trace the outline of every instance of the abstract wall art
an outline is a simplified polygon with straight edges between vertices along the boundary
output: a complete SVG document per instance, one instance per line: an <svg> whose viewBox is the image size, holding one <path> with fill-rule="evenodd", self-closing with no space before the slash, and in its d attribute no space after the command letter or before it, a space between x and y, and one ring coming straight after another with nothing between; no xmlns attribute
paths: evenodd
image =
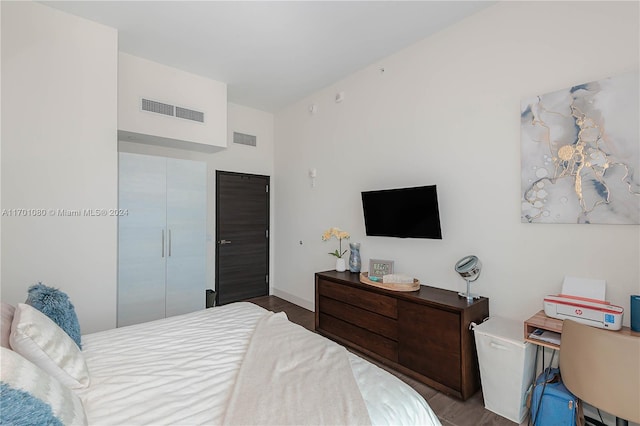
<svg viewBox="0 0 640 426"><path fill-rule="evenodd" d="M627 224L640 224L640 120L639 73L635 72L583 84L523 100L521 104L521 135L522 195L521 221L530 223Z"/></svg>

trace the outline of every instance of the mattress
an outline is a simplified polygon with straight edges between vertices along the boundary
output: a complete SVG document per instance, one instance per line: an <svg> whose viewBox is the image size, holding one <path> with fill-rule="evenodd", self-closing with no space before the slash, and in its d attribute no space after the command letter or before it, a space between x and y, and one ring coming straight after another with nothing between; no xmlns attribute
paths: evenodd
<svg viewBox="0 0 640 426"><path fill-rule="evenodd" d="M83 353L91 375L90 387L77 391L83 402L89 423L103 425L220 424L238 371L254 327L266 310L251 303L241 302L156 321L90 334L83 336ZM402 424L440 425L438 419L422 397L410 387L384 370L350 353L350 363L373 425Z"/></svg>

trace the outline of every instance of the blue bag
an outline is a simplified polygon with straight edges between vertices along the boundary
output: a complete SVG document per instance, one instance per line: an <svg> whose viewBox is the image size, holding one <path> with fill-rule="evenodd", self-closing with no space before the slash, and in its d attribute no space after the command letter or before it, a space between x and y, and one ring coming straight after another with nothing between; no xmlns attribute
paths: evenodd
<svg viewBox="0 0 640 426"><path fill-rule="evenodd" d="M581 411L578 406L579 400L563 385L559 368L547 368L537 377L531 400L531 424L534 426L573 426L581 424Z"/></svg>

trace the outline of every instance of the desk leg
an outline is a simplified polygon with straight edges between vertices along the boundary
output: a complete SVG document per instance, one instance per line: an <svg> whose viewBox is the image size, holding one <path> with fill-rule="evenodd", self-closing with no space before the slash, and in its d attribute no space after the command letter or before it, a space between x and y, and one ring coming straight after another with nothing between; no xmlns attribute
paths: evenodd
<svg viewBox="0 0 640 426"><path fill-rule="evenodd" d="M542 366L543 370L540 372L544 372L547 368L545 368L545 347L544 347L540 345L536 345L536 351L534 363L535 367L534 382L533 384L535 384L535 380L538 376L539 375L538 370L538 360L540 351L542 351ZM556 350L552 348L552 356L548 367L549 370L552 366L553 360Z"/></svg>
<svg viewBox="0 0 640 426"><path fill-rule="evenodd" d="M556 350L552 349L551 358L548 367L545 368L545 354L543 345L538 347L535 351L542 350L542 364L544 376L543 387L539 397L537 405L537 409L535 413L531 413L532 421L532 425L536 426L536 422L538 413L541 407L541 403L545 388L547 383L549 379L549 376ZM537 362L538 352L536 352L536 377L533 379L537 381ZM536 385L534 381L534 390ZM533 398L533 391L532 396Z"/></svg>

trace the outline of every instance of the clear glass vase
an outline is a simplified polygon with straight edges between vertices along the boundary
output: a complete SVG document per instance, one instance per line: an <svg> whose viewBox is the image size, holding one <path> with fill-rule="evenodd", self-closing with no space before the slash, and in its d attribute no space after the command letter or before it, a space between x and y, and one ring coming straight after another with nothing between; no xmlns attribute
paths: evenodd
<svg viewBox="0 0 640 426"><path fill-rule="evenodd" d="M349 246L350 248L349 267L350 272L358 273L361 269L360 243L350 243Z"/></svg>

